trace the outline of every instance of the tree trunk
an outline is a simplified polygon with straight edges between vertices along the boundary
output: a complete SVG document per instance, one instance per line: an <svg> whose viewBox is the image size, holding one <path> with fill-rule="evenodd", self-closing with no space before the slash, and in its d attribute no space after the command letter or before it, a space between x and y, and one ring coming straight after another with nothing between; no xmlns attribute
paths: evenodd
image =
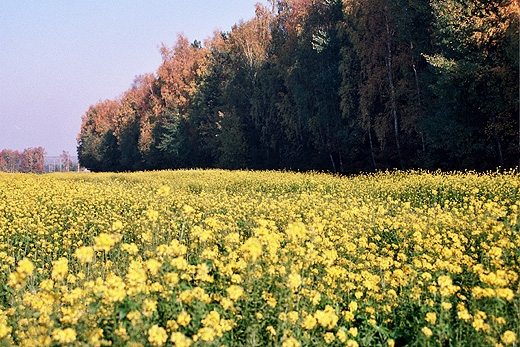
<svg viewBox="0 0 520 347"><path fill-rule="evenodd" d="M371 127L369 127L368 132L369 138L370 150L372 162L374 170L376 170L377 169L374 152L373 142L371 132Z"/></svg>
<svg viewBox="0 0 520 347"><path fill-rule="evenodd" d="M496 136L497 146L499 157L500 166L503 168L504 167L504 163L502 147L500 139L500 138L497 133Z"/></svg>
<svg viewBox="0 0 520 347"><path fill-rule="evenodd" d="M393 69L392 60L393 56L391 42L391 34L388 17L385 13L385 20L387 36L387 64L389 84L390 88L391 104L391 110L393 118L394 132L398 157L399 159L400 169L404 169L403 162L401 154L401 150L399 136L398 117L397 112L396 89L394 83L394 81L392 69Z"/></svg>
<svg viewBox="0 0 520 347"><path fill-rule="evenodd" d="M500 138L499 134L497 130L497 123L496 116L493 116L492 121L493 122L492 124L496 142L498 155L499 162L499 166L504 167L504 163L502 147Z"/></svg>
<svg viewBox="0 0 520 347"><path fill-rule="evenodd" d="M337 172L335 163L333 157L332 153L329 153L330 158L332 165L334 174L335 173Z"/></svg>
<svg viewBox="0 0 520 347"><path fill-rule="evenodd" d="M421 98L420 85L418 75L415 58L413 50L413 42L410 42L410 46L412 63L412 68L414 72L414 77L416 89L417 103L417 118L420 119L421 117L421 113L422 105ZM422 148L422 152L425 153L425 146L424 133L420 132Z"/></svg>

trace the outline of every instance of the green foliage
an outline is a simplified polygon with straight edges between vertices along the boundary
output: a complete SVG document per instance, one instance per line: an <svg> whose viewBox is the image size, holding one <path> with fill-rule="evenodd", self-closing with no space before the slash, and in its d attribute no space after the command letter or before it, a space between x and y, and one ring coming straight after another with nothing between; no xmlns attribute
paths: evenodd
<svg viewBox="0 0 520 347"><path fill-rule="evenodd" d="M191 167L203 167L316 170L353 172L391 168L466 169L486 170L498 167L515 167L518 163L519 140L518 106L518 26L519 10L514 1L456 0L347 0L286 0L270 2L269 8L257 3L254 19L239 22L228 32L217 33L203 44L180 35L173 48L161 47L163 62L155 74L141 75L119 101L105 101L91 107L85 115L78 141L78 155L82 165L95 171L112 171Z"/></svg>
<svg viewBox="0 0 520 347"><path fill-rule="evenodd" d="M518 76L518 59L512 60L508 53L514 36L510 29L519 20L514 14L513 2L506 1L499 2L451 0L443 2L432 2L433 24L436 39L434 43L438 49L438 53L426 56L428 62L437 76L436 83L431 85L433 94L437 97L437 112L432 112L430 124L448 121L454 123L453 127L446 127L445 132L451 137L458 137L458 144L467 143L461 146L453 143L435 140L431 135L435 147L443 149L453 154L454 158L472 158L463 166L478 167L479 153L486 152L486 146L493 148L488 156L493 157L496 165L505 166L513 164L518 149L515 143L518 137L516 118L518 104L514 102L518 95L518 79L513 76ZM465 149L458 153L456 149L461 147ZM459 129L466 133L461 135Z"/></svg>

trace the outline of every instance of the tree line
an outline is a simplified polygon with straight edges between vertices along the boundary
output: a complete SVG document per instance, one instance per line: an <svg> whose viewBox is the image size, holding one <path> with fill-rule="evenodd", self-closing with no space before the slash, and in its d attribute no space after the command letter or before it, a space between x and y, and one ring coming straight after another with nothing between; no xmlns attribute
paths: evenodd
<svg viewBox="0 0 520 347"><path fill-rule="evenodd" d="M44 165L45 150L41 146L36 148L28 148L20 152L16 150L4 149L0 151L0 171L14 173L14 172L33 173L41 173L45 172Z"/></svg>
<svg viewBox="0 0 520 347"><path fill-rule="evenodd" d="M60 156L55 158L54 163L50 164L45 162L46 150L42 147L38 147L34 148L29 148L25 149L21 152L17 150L3 149L0 152L0 172L6 172L13 173L17 172L28 173L39 173L61 171L69 172L70 171L79 171L79 167L72 160L69 152L64 150Z"/></svg>
<svg viewBox="0 0 520 347"><path fill-rule="evenodd" d="M508 0L271 0L267 6L257 3L254 19L239 22L228 32L217 32L203 43L179 35L173 47L161 46L162 63L156 72L137 77L130 89L114 100L105 100L91 106L83 116L78 141L78 157L81 165L93 171L126 171L188 167L317 170L344 172L368 171L387 168L464 169L482 170L517 166L520 158L519 110L518 3Z"/></svg>

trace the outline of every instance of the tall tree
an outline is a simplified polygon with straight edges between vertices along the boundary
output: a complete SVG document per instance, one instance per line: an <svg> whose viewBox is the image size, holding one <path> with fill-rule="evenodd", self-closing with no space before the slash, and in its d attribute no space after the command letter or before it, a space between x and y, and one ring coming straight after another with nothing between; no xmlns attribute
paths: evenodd
<svg viewBox="0 0 520 347"><path fill-rule="evenodd" d="M20 162L19 171L26 173L32 172L33 173L44 173L44 162L45 150L41 147L36 148L31 148L25 149L22 153L20 157Z"/></svg>
<svg viewBox="0 0 520 347"><path fill-rule="evenodd" d="M82 122L80 132L77 139L78 143L78 159L81 165L86 168L93 171L119 170L120 153L114 133L115 129L115 123L119 110L120 106L119 102L112 100L106 100L90 107L88 111L82 116Z"/></svg>
<svg viewBox="0 0 520 347"><path fill-rule="evenodd" d="M308 0L286 0L282 1L272 1L273 7L276 11L276 15L271 24L272 32L272 37L270 49L270 61L263 76L272 79L263 84L269 98L261 101L270 105L262 125L264 132L263 137L271 147L272 154L278 158L278 165L297 169L310 164L309 156L307 152L310 140L306 125L305 115L298 111L295 96L295 76L292 72L295 65L297 51L299 47L299 38L303 31L303 26L308 16L312 1Z"/></svg>
<svg viewBox="0 0 520 347"><path fill-rule="evenodd" d="M17 151L15 149L15 151L7 149L3 149L0 153L0 171L3 171L12 173L17 172L20 164L20 158L21 154Z"/></svg>
<svg viewBox="0 0 520 347"><path fill-rule="evenodd" d="M314 165L336 171L342 169L343 145L342 122L340 106L339 89L341 82L341 77L339 70L341 59L340 41L338 33L338 25L343 21L342 2L334 0L312 2L307 11L307 17L299 34L295 60L288 81L288 86L294 96L298 118L302 119L310 141L306 144L309 153L313 158Z"/></svg>
<svg viewBox="0 0 520 347"><path fill-rule="evenodd" d="M0 171L5 172L9 171L8 170L8 167L7 162L3 154L4 154L5 149L0 152Z"/></svg>
<svg viewBox="0 0 520 347"><path fill-rule="evenodd" d="M63 151L61 155L60 156L60 160L61 166L62 166L64 171L69 172L70 170L71 164L71 160L70 155L68 151Z"/></svg>
<svg viewBox="0 0 520 347"><path fill-rule="evenodd" d="M222 51L229 63L226 74L228 78L224 83L222 98L223 104L217 112L219 116L220 133L218 138L219 152L218 165L230 168L249 167L256 167L260 151L259 144L260 135L252 113L252 102L258 80L258 74L260 69L266 61L268 56L268 49L271 35L269 26L272 16L269 10L261 4L257 4L254 18L246 22L241 21L234 26L224 42L226 47Z"/></svg>
<svg viewBox="0 0 520 347"><path fill-rule="evenodd" d="M151 133L150 116L153 112L152 108L151 97L153 93L154 76L150 74L147 74L136 77L133 84L130 89L125 92L121 100L119 109L114 120L114 134L117 140L121 154L120 166L122 170L137 170L145 168L144 154L151 147Z"/></svg>
<svg viewBox="0 0 520 347"><path fill-rule="evenodd" d="M159 118L156 129L157 148L162 152L164 160L169 161L173 167L184 166L196 166L197 146L197 130L198 124L191 119L190 110L200 87L199 83L202 77L206 73L209 49L203 47L199 41L189 42L185 35L179 35L175 44L171 49L162 45L161 52L164 61L157 71L157 82L159 86L163 110Z"/></svg>
<svg viewBox="0 0 520 347"><path fill-rule="evenodd" d="M412 158L420 136L420 131L417 126L421 113L421 95L420 74L425 68L424 60L419 53L423 49L428 50L428 27L429 19L427 2L423 0L410 1L392 0L377 0L363 1L352 0L345 2L345 13L346 19L341 31L349 45L343 48L343 63L341 67L343 78L341 90L342 98L342 107L344 114L357 115L360 126L366 131L370 146L371 163L376 166L376 157L380 157L383 166L393 166L402 168L414 162ZM348 68L359 69L359 77L353 75ZM387 150L387 142L393 144L394 151ZM376 140L381 150L376 150ZM352 108L355 104L359 111Z"/></svg>
<svg viewBox="0 0 520 347"><path fill-rule="evenodd" d="M432 1L431 5L435 19L434 30L438 52L428 56L428 61L438 74L437 83L432 86L433 90L439 101L437 111L431 119L432 124L442 124L448 120L450 127L438 126L437 136L432 136L432 141L439 149L448 144L449 162L458 161L463 165L480 168L490 168L497 165L514 166L518 162L516 137L518 124L516 113L517 108L518 72L518 3L510 0L492 1L447 0L445 1ZM482 161L483 156L492 159Z"/></svg>

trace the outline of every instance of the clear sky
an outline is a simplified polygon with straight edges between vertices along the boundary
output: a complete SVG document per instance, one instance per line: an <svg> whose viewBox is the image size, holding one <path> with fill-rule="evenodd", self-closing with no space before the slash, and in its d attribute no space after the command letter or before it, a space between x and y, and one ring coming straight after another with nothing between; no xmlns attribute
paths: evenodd
<svg viewBox="0 0 520 347"><path fill-rule="evenodd" d="M190 41L203 40L212 35L215 29L227 31L241 19L248 20L254 16L254 6L256 2L268 3L260 0L0 0L0 149L21 150L25 148L43 146L49 155L59 155L65 150L76 156L76 138L80 129L81 117L90 106L102 100L116 98L128 89L137 75L156 72L162 61L159 48L162 43L173 47L178 33L184 33Z"/></svg>

